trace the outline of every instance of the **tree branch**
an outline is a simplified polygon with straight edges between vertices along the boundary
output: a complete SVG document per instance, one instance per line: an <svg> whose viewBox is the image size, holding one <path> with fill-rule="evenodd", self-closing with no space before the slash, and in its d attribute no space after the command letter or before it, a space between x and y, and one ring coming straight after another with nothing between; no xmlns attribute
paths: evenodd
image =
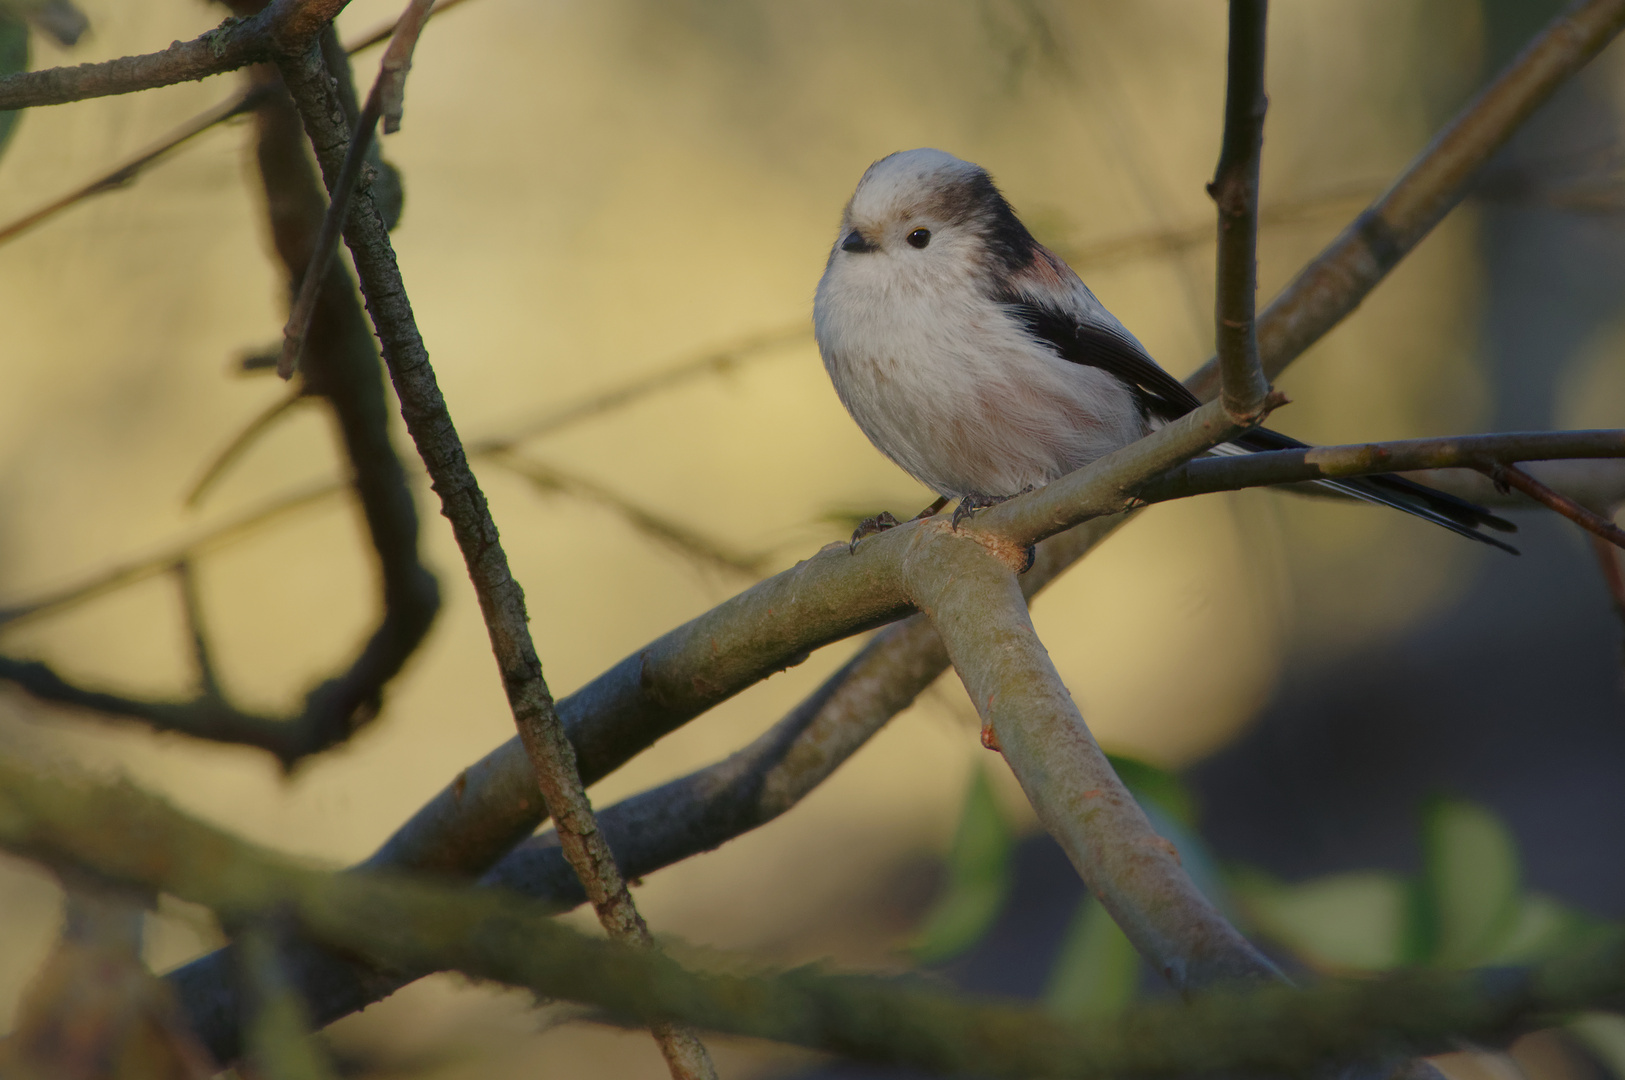
<svg viewBox="0 0 1625 1080"><path fill-rule="evenodd" d="M1497 463L1479 468L1498 485L1512 488L1574 522L1601 539L1625 549L1625 532L1608 519L1549 487L1515 466Z"/></svg>
<svg viewBox="0 0 1625 1080"><path fill-rule="evenodd" d="M795 805L948 668L948 657L928 619L918 615L883 630L822 686L752 744L723 761L609 807L597 816L621 869L628 877L641 877L715 847L772 820ZM299 981L320 1023L329 1023L380 999L429 972L390 973L307 944L298 951ZM562 855L556 835L552 832L518 843L484 877L481 882L536 898L553 911L563 912L586 901L585 892ZM224 971L225 953L216 951L169 974L195 1029L221 1061L239 1053L235 991ZM1097 520L1041 545L1035 565L1020 581L1030 597L1123 522L1124 517ZM483 788L478 773L470 769L442 798L471 797ZM579 729L572 730L587 782L595 780ZM394 866L385 848L366 865L384 869Z"/></svg>
<svg viewBox="0 0 1625 1080"><path fill-rule="evenodd" d="M906 613L906 599L887 592L894 580L881 572L889 539L907 528L872 537L834 574L825 552L751 589L650 644L558 704L577 748L583 774L589 780L616 766L661 736L752 683L803 658L809 650ZM375 867L417 867L459 876L483 872L541 821L518 744L511 741L462 772L392 836L366 864ZM1591 3L1576 14L1562 16L1478 98L1402 177L1403 203L1428 202L1447 207L1459 199L1473 172L1459 168L1465 145L1500 144L1561 79L1549 70L1555 62L1569 75L1600 49L1619 27L1608 13L1623 5ZM1355 241L1335 244L1301 272L1298 282L1319 282L1282 298L1261 319L1260 345L1267 372L1279 372L1366 296L1409 248L1355 275L1342 268L1364 242L1355 228ZM1096 522L1039 546L1037 564L1022 584L1049 568L1062 569L1087 551ZM1192 378L1195 390L1210 398L1218 387L1211 365ZM1438 218L1410 217L1424 233ZM1044 526L1037 521L1027 524L1028 534Z"/></svg>
<svg viewBox="0 0 1625 1080"><path fill-rule="evenodd" d="M934 1070L1002 1076L1057 1075L1096 1078L1245 1070L1299 1072L1332 1061L1359 1060L1398 1048L1440 1050L1453 1037L1501 1038L1575 1008L1617 1004L1625 995L1625 935L1613 928L1578 952L1525 971L1407 972L1377 979L1330 981L1305 992L1278 986L1141 1005L1107 1021L1060 1023L1040 1011L871 977L830 975L808 970L747 976L690 972L655 952L585 937L557 923L539 906L498 890L474 890L409 878L327 873L245 843L128 786L82 781L70 786L0 756L0 847L54 865L89 870L106 880L165 891L237 921L275 910L288 911L314 938L402 970L445 967L601 1007L648 1024L677 1019L713 1029Z"/></svg>
<svg viewBox="0 0 1625 1080"><path fill-rule="evenodd" d="M1358 476L1443 468L1483 469L1494 464L1541 460L1625 458L1625 429L1560 432L1521 432L1315 447L1193 460L1165 472L1137 489L1138 500L1147 504L1215 492Z"/></svg>
<svg viewBox="0 0 1625 1080"><path fill-rule="evenodd" d="M1226 982L1279 978L1279 971L1220 915L1181 869L1178 850L1157 834L1094 740L1035 631L1012 569L995 559L972 538L956 534L947 524L934 520L917 528L914 548L904 567L910 590L939 633L968 694L994 738L984 740L1002 753L1045 827L1061 845L1084 880L1148 962L1182 993Z"/></svg>
<svg viewBox="0 0 1625 1080"><path fill-rule="evenodd" d="M1625 0L1588 0L1558 16L1479 94L1433 140L1380 199L1376 201L1276 297L1261 316L1257 333L1265 375L1271 378L1353 311L1398 262L1466 195L1477 172L1531 114L1561 85L1606 46L1625 24ZM1186 382L1204 399L1216 395L1220 380L1217 360L1211 359Z"/></svg>
<svg viewBox="0 0 1625 1080"><path fill-rule="evenodd" d="M189 42L177 42L161 52L123 57L105 62L36 70L0 77L0 111L64 103L133 92L200 79L268 60L280 53L296 53L306 48L343 8L349 0L275 0L249 19L228 18L218 27Z"/></svg>
<svg viewBox="0 0 1625 1080"><path fill-rule="evenodd" d="M522 589L513 578L496 527L448 411L413 316L386 227L368 191L361 190L344 231L411 437L432 479L474 585L513 716L540 792L553 816L567 857L582 881L604 927L613 938L653 951L654 942L630 895L595 820L578 772L575 752L559 719L530 635ZM284 77L294 96L332 196L337 198L349 139L343 111L316 50L283 62ZM691 1031L659 1022L651 1029L675 1078L714 1076L706 1051Z"/></svg>
<svg viewBox="0 0 1625 1080"><path fill-rule="evenodd" d="M1209 190L1218 210L1215 335L1222 384L1220 399L1228 416L1238 424L1249 425L1261 421L1269 386L1260 361L1255 308L1257 277L1256 247L1261 156L1267 99L1264 87L1268 0L1231 0L1229 11L1228 70L1222 150Z"/></svg>

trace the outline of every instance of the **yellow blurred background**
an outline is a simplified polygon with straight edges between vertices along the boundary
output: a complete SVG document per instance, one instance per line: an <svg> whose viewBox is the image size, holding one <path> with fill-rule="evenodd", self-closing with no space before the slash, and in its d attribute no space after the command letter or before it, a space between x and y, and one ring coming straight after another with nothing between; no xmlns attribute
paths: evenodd
<svg viewBox="0 0 1625 1080"><path fill-rule="evenodd" d="M895 149L934 145L987 166L1040 238L1070 256L1097 293L1175 374L1192 370L1211 350L1211 244L1163 252L1136 239L1208 224L1223 93L1224 5L1216 1L809 3L475 0L430 23L416 55L403 130L383 145L406 182L406 214L394 237L415 309L459 430L469 439L519 430L527 420L701 352L808 324L811 298L844 201L867 163ZM331 430L317 408L299 410L263 438L196 511L181 500L212 454L284 391L274 378L235 375L234 359L280 338L283 276L270 255L245 123L213 130L122 191L95 198L0 249L0 603L59 588L340 472ZM1237 734L1272 690L1282 650L1355 645L1416 619L1449 599L1481 551L1402 516L1255 493L1156 507L1036 602L1038 628L1102 743L1167 766L1189 763ZM442 580L446 607L374 726L285 779L268 757L52 710L0 691L0 740L117 771L246 836L338 865L364 857L420 803L513 731L459 557L425 484L418 484L427 558ZM657 934L779 958L888 966L908 928L907 868L946 845L969 768L982 759L973 714L951 675L788 816L721 849L649 878L636 895ZM842 412L807 332L733 367L525 445L522 452L782 567L842 534L832 512L913 512L930 497L874 450ZM1273 12L1264 203L1307 207L1263 234L1260 277L1267 298L1412 156L1482 74L1478 6L1465 0L1304 0ZM1294 403L1274 424L1307 440L1348 441L1475 430L1489 400L1474 363L1477 272L1472 213L1454 216L1357 314L1282 380ZM606 508L552 493L489 461L477 464L520 581L551 687L561 697L640 645L749 583L656 544ZM374 616L374 575L352 506L331 497L202 560L203 601L229 692L266 709L291 709L313 681L347 660ZM526 999L441 976L336 1027L338 1044L425 1055L434 1076L664 1076L647 1036L551 1022ZM0 165L0 222L33 208L234 92L230 77L27 113ZM184 694L192 676L173 580L163 577L3 633L6 653L42 657L84 682L144 695ZM599 806L722 757L771 724L853 650L848 642L764 683L663 741L592 792ZM39 46L38 67L149 51L205 31L223 12L192 0L84 1L94 32L70 54ZM0 864L0 1028L56 933L57 890L45 875L10 859ZM161 971L213 945L206 919L170 904L151 919L150 959ZM788 1059L774 1050L723 1043L724 1071L748 1076ZM390 0L355 0L339 23L350 38L397 14ZM371 52L356 61L364 85L377 69Z"/></svg>

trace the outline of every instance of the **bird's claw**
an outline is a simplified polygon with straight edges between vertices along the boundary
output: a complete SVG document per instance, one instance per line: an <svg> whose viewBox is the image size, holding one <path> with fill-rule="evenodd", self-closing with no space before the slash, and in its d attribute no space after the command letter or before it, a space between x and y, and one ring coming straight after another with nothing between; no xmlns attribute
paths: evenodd
<svg viewBox="0 0 1625 1080"><path fill-rule="evenodd" d="M1008 500L1014 496L997 496L977 495L973 494L963 497L955 508L951 521L951 528L956 532L962 521L978 510L997 505Z"/></svg>
<svg viewBox="0 0 1625 1080"><path fill-rule="evenodd" d="M849 545L849 552L854 554L859 541L868 536L896 527L901 524L889 511L884 511L877 516L868 518L861 522L852 535Z"/></svg>

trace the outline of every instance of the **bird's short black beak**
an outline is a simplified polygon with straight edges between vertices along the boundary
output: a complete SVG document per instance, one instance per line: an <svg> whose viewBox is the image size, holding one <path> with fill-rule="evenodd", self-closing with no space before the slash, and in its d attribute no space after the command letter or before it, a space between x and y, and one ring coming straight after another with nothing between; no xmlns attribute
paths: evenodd
<svg viewBox="0 0 1625 1080"><path fill-rule="evenodd" d="M857 253L864 253L871 252L877 249L877 245L868 242L858 230L852 230L841 243L841 249L848 252Z"/></svg>

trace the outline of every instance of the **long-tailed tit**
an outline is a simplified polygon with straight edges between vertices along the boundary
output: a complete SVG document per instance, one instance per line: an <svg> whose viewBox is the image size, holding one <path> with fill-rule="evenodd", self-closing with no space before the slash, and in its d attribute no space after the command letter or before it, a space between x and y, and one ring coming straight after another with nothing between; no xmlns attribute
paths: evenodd
<svg viewBox="0 0 1625 1080"><path fill-rule="evenodd" d="M955 517L1054 480L1197 408L1200 402L1183 384L1164 371L1060 258L1033 239L984 169L936 149L894 153L868 167L844 211L841 229L816 293L813 322L822 358L842 402L876 447L940 497L961 500ZM1484 525L1511 531L1512 525L1476 506L1397 476L1320 482L1347 495L1400 509L1472 538L1513 552L1509 546L1477 530ZM1216 452L1242 453L1304 446L1271 430L1254 429Z"/></svg>

